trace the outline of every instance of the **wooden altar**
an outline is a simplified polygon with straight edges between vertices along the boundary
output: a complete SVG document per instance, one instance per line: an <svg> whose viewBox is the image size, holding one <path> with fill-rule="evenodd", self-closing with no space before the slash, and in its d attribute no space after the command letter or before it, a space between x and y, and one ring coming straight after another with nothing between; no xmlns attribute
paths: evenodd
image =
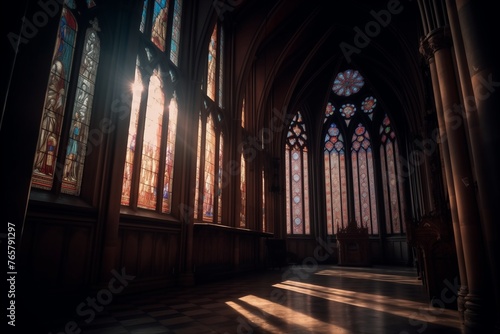
<svg viewBox="0 0 500 334"><path fill-rule="evenodd" d="M338 265L349 266L370 266L369 245L369 236L367 227L358 226L355 220L352 220L347 227L339 228L337 232L337 242L339 254L338 261Z"/></svg>

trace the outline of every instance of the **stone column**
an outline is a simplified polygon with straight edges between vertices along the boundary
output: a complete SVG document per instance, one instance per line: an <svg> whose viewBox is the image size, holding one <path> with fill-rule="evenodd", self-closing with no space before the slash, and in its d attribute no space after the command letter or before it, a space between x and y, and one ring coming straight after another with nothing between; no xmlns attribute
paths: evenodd
<svg viewBox="0 0 500 334"><path fill-rule="evenodd" d="M479 200L481 220L485 244L491 272L492 282L500 282L500 235L499 216L497 200L500 196L500 184L497 153L500 143L500 132L497 127L500 123L499 107L500 103L500 68L499 63L500 53L494 45L500 32L494 2L482 1L456 0L458 1L447 1L451 18L456 17L453 27L454 38L463 43L462 48L457 50L459 68L469 128L477 179L477 191ZM497 331L500 331L500 285L496 283L488 289L488 293L495 296L494 317L497 322Z"/></svg>
<svg viewBox="0 0 500 334"><path fill-rule="evenodd" d="M469 291L465 299L464 324L471 330L490 328L491 320L488 316L490 278L480 220L478 205L474 188L474 180L465 129L466 123L463 116L451 48L451 37L447 28L441 28L433 31L427 38L428 45L434 56L436 73L439 84L439 92L442 103L442 108L440 112L446 133L446 137L440 139L448 144L451 170L448 170L454 187L463 251Z"/></svg>
<svg viewBox="0 0 500 334"><path fill-rule="evenodd" d="M465 297L468 291L466 269L464 257L464 252L462 242L455 190L453 182L452 168L450 159L449 144L446 139L447 137L442 102L440 92L440 85L437 75L437 71L433 53L429 45L429 40L425 39L422 43L421 47L421 51L428 61L432 84L435 105L438 122L439 137L433 138L439 144L440 152L443 163L443 172L448 194L449 206L453 228L460 280L460 290L458 291L457 304L460 320L464 322L465 301Z"/></svg>

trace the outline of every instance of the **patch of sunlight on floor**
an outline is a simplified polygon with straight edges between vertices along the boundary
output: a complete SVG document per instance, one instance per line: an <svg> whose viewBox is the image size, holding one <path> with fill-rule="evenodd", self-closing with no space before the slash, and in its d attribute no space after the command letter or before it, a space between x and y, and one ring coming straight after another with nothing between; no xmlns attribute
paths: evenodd
<svg viewBox="0 0 500 334"><path fill-rule="evenodd" d="M423 303L389 297L381 295L357 292L326 287L312 284L293 281L286 281L273 285L274 287L321 298L331 301L353 305L359 307L368 308L376 311L383 312L417 321L430 322L440 325L451 327L459 328L462 326L457 318L456 311L440 308L433 307ZM439 314L439 318L435 316Z"/></svg>
<svg viewBox="0 0 500 334"><path fill-rule="evenodd" d="M343 270L322 270L314 274L316 275L334 276L341 277L351 278L358 279L366 279L394 283L414 285L422 285L422 282L415 277L411 277L402 275L382 274L373 273L365 272L355 272Z"/></svg>
<svg viewBox="0 0 500 334"><path fill-rule="evenodd" d="M252 295L248 295L238 299L262 311L262 313L270 315L282 320L291 326L298 326L307 329L313 328L327 333L347 334L351 332L334 324L324 322L274 302ZM265 330L274 333L282 332L282 328L277 328L271 324L265 315L258 315L233 302L226 302L226 304L236 310L250 321L256 324Z"/></svg>

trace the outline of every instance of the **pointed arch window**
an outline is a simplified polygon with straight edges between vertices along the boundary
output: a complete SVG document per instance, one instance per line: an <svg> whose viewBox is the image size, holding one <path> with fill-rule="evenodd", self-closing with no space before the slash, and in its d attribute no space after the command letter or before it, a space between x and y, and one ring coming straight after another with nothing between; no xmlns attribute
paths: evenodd
<svg viewBox="0 0 500 334"><path fill-rule="evenodd" d="M218 21L213 28L209 42L208 50L207 68L205 94L213 101L217 104L219 108L223 108L224 67L224 32L220 23Z"/></svg>
<svg viewBox="0 0 500 334"><path fill-rule="evenodd" d="M375 191L374 170L372 148L369 133L364 125L361 122L356 128L352 137L351 146L351 153L352 173L355 216L356 222L360 223L362 227L367 227L370 234L378 234L377 212Z"/></svg>
<svg viewBox="0 0 500 334"><path fill-rule="evenodd" d="M207 104L205 104L199 116L198 127L198 155L196 171L195 209L194 218L201 221L216 223L221 223L222 219L222 205L223 159L224 137L221 128L221 119L208 110Z"/></svg>
<svg viewBox="0 0 500 334"><path fill-rule="evenodd" d="M139 28L142 33L151 40L152 43L161 51L166 53L173 64L177 67L179 58L179 47L180 43L182 10L183 0L144 0L142 14L141 23Z"/></svg>
<svg viewBox="0 0 500 334"><path fill-rule="evenodd" d="M308 155L306 126L299 110L292 120L287 133L285 148L285 164L286 186L286 212L287 234L292 235L305 235L310 234L309 190Z"/></svg>
<svg viewBox="0 0 500 334"><path fill-rule="evenodd" d="M62 8L46 93L32 176L32 187L78 196L81 190L90 123L92 113L93 99L100 54L100 40L98 34L100 30L97 19L89 21L82 21L82 15L76 9L76 5L71 1L65 1ZM75 51L75 46L79 38L84 38L82 50ZM78 71L77 80L71 81L71 71ZM79 63L74 60L75 52L81 52ZM78 30L79 22L84 28L85 34L81 35ZM87 15L93 15L90 11Z"/></svg>
<svg viewBox="0 0 500 334"><path fill-rule="evenodd" d="M172 192L177 116L177 99L175 92L171 97L167 93L165 78L168 78L161 66L157 65L151 73L145 70L138 58L136 73L136 78L132 88L133 95L126 155L123 180L121 204L133 208L138 208L157 211L163 213L170 213Z"/></svg>
<svg viewBox="0 0 500 334"><path fill-rule="evenodd" d="M246 161L245 159L243 146L242 144L240 155L240 194L241 198L240 211L240 227L246 227L246 209L247 208L246 201L247 196L246 179ZM241 116L241 131L244 132L245 126L245 97L242 101Z"/></svg>
<svg viewBox="0 0 500 334"><path fill-rule="evenodd" d="M401 222L404 210L403 192L402 183L397 181L400 170L395 133L388 116L380 113L377 100L363 77L358 71L351 69L338 73L334 81L324 115L324 160L327 233L331 235L336 233L338 229L347 227L347 222L354 220L358 226L366 227L371 235L380 234L380 217L385 217L385 229L388 234L404 233ZM382 182L376 182L375 177L380 174L376 172L378 168L382 171ZM377 134L377 128L379 137L375 136L375 141L381 146L373 146L373 133ZM382 196L377 197L377 188L381 185L379 192Z"/></svg>
<svg viewBox="0 0 500 334"><path fill-rule="evenodd" d="M339 229L347 226L348 220L347 188L346 165L346 161L345 142L338 126L331 122L324 139L324 157L325 179L327 230L330 235L336 233Z"/></svg>
<svg viewBox="0 0 500 334"><path fill-rule="evenodd" d="M402 183L398 181L401 175L401 168L398 162L399 154L398 142L390 120L387 114L385 114L379 130L380 140L380 155L384 203L385 217L385 226L387 234L397 234L405 232L405 224L403 223L404 215L404 198L403 194Z"/></svg>
<svg viewBox="0 0 500 334"><path fill-rule="evenodd" d="M177 133L178 104L177 95L177 73L178 47L180 35L180 17L183 3L179 0L144 0L141 21L139 28L141 34L136 65L135 81L131 85L132 99L131 110L122 188L121 204L134 210L143 209L167 214L171 213L173 188L176 139Z"/></svg>

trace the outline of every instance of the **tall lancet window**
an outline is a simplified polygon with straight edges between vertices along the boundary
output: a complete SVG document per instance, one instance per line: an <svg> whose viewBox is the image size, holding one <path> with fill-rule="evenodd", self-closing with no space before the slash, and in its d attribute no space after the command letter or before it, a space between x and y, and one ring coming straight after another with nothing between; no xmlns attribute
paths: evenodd
<svg viewBox="0 0 500 334"><path fill-rule="evenodd" d="M209 112L208 106L205 102L199 115L198 126L198 138L197 149L198 155L196 169L196 182L194 212L194 217L196 220L215 223L221 223L222 219L222 201L223 183L224 179L223 166L224 135L221 129L222 120L219 116Z"/></svg>
<svg viewBox="0 0 500 334"><path fill-rule="evenodd" d="M130 86L132 97L128 138L127 143L122 190L121 204L134 210L142 209L165 213L171 212L173 190L175 152L177 129L178 106L176 84L178 71L176 67L177 62L172 59L173 55L178 57L178 46L180 34L180 19L182 2L177 0L144 0L141 23L138 28L141 34L136 63L135 81Z"/></svg>
<svg viewBox="0 0 500 334"><path fill-rule="evenodd" d="M378 234L377 211L375 189L374 172L372 148L369 134L365 126L360 123L356 128L352 137L351 146L351 157L354 201L355 214L356 222L364 227L367 227L370 234Z"/></svg>
<svg viewBox="0 0 500 334"><path fill-rule="evenodd" d="M240 211L240 227L246 227L246 200L247 196L246 189L246 163L244 155L243 146L242 147L242 151L240 154L240 194L241 198ZM245 99L242 100L241 117L241 125L242 131L244 131L245 125Z"/></svg>
<svg viewBox="0 0 500 334"><path fill-rule="evenodd" d="M65 1L62 8L56 40L46 92L32 178L32 187L79 196L82 183L89 131L89 126L92 114L94 92L100 55L100 40L98 35L100 30L97 19L88 21L88 16L93 17L93 10L88 9L85 15L77 10L74 1ZM78 39L83 39L83 45L81 49L75 50ZM78 25L83 26L85 34L79 34ZM71 75L72 71L78 71L77 77ZM70 105L66 104L69 99L75 101ZM79 53L82 57L73 57Z"/></svg>
<svg viewBox="0 0 500 334"><path fill-rule="evenodd" d="M365 79L357 70L349 69L337 74L333 82L332 89L324 112L323 139L323 152L324 156L326 231L330 236L337 233L339 229L347 227L347 223L355 221L358 227L366 227L371 235L380 234L379 216L383 203L377 199L376 185L381 183L375 182L375 171L377 166L381 165L384 170L391 163L386 156L384 144L381 148L381 157L385 158L378 161L378 151L375 157L374 148L370 131L377 131L382 116L376 113L377 109L377 100ZM393 210L385 200L386 210ZM393 163L391 168L396 171L397 165ZM401 190L401 186L394 185L395 189ZM385 180L389 180L389 174L385 174ZM384 181L386 189L388 189L389 183ZM388 190L384 190L386 195L390 196ZM388 149L393 149L393 145L389 144Z"/></svg>
<svg viewBox="0 0 500 334"><path fill-rule="evenodd" d="M324 139L324 157L325 179L326 201L327 231L329 235L337 233L338 229L347 226L348 220L347 188L346 169L346 156L344 139L336 123L331 122Z"/></svg>
<svg viewBox="0 0 500 334"><path fill-rule="evenodd" d="M285 147L285 163L286 185L286 212L287 234L292 235L303 235L310 234L309 185L308 156L306 127L301 114L299 110L295 115L288 129Z"/></svg>
<svg viewBox="0 0 500 334"><path fill-rule="evenodd" d="M387 113L383 119L382 123L379 130L380 140L380 154L383 192L385 216L385 226L387 234L397 234L405 232L404 215L404 198L403 194L402 183L398 181L400 177L401 173L400 165L398 159L399 155L398 142Z"/></svg>
<svg viewBox="0 0 500 334"><path fill-rule="evenodd" d="M205 93L211 100L215 102L219 108L223 108L224 68L224 32L221 25L217 22L214 27L211 34L208 47L208 51L207 68Z"/></svg>

